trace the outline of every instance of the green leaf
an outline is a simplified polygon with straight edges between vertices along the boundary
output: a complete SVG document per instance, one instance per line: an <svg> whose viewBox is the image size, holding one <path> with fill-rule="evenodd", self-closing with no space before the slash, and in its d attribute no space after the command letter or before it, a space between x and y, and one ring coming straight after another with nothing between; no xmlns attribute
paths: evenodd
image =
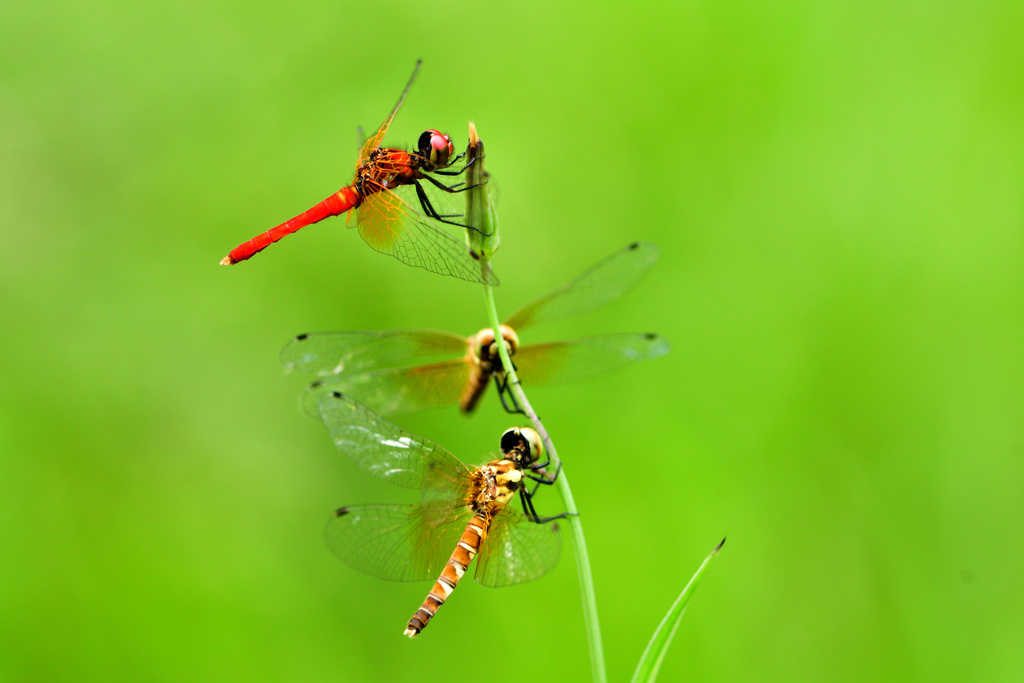
<svg viewBox="0 0 1024 683"><path fill-rule="evenodd" d="M656 680L661 664L685 612L689 601L696 588L703 573L711 561L718 553L724 544L724 538L704 561L683 590L657 628L646 648L631 679L632 683L652 683Z"/></svg>

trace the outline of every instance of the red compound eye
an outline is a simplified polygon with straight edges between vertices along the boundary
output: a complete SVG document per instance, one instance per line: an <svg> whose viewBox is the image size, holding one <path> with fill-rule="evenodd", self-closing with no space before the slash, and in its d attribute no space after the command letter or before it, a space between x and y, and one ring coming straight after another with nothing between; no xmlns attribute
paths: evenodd
<svg viewBox="0 0 1024 683"><path fill-rule="evenodd" d="M422 133L418 142L418 151L420 155L427 158L435 165L446 165L449 159L454 153L454 148L452 143L450 137L437 130L430 129Z"/></svg>

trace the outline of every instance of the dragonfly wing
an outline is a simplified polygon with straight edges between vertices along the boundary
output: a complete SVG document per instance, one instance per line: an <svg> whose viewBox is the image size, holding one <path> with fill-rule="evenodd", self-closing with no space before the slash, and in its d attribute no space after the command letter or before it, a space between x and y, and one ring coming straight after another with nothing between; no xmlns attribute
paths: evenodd
<svg viewBox="0 0 1024 683"><path fill-rule="evenodd" d="M319 403L321 395L333 391L339 391L357 398L361 403L380 415L389 415L457 405L470 379L471 367L464 357L453 361L403 368L391 368L369 372L352 374L348 373L318 381L308 387L301 400L303 411L315 417L319 417Z"/></svg>
<svg viewBox="0 0 1024 683"><path fill-rule="evenodd" d="M295 337L281 352L281 362L289 370L295 368L305 373L326 376L342 373L359 372L382 367L406 364L425 357L466 353L468 343L466 338L442 331L409 329L384 331L347 331L305 334Z"/></svg>
<svg viewBox="0 0 1024 683"><path fill-rule="evenodd" d="M410 505L373 505L351 506L339 509L328 523L325 533L327 544L334 554L358 571L391 581L414 581L437 579L458 542L471 512L459 500L441 499Z"/></svg>
<svg viewBox="0 0 1024 683"><path fill-rule="evenodd" d="M485 586L498 587L531 581L549 572L557 563L561 550L560 532L557 523L538 524L531 521L510 507L506 507L494 518L477 560L475 580Z"/></svg>
<svg viewBox="0 0 1024 683"><path fill-rule="evenodd" d="M351 398L339 392L324 393L319 400L320 414L336 446L361 467L371 473L396 485L408 488L447 492L459 497L468 485L470 469L446 450L430 441L404 431L379 416Z"/></svg>
<svg viewBox="0 0 1024 683"><path fill-rule="evenodd" d="M417 75L422 60L417 60L414 70L398 101L384 122L376 132L363 143L362 149L360 155L360 161L364 162L369 159L370 153L379 147L385 136L395 116L402 105L407 94Z"/></svg>
<svg viewBox="0 0 1024 683"><path fill-rule="evenodd" d="M468 281L497 285L498 281L488 266L483 269L478 256L463 242L455 238L436 223L422 215L392 190L380 189L369 194L358 209L357 223L360 236L376 251L393 256L407 265L423 268L434 273L451 276Z"/></svg>
<svg viewBox="0 0 1024 683"><path fill-rule="evenodd" d="M524 346L517 351L513 359L519 377L529 386L544 386L578 381L612 371L636 361L663 356L671 349L666 340L655 334L612 334L567 341Z"/></svg>
<svg viewBox="0 0 1024 683"><path fill-rule="evenodd" d="M379 337L380 333L371 331L346 331L338 332L301 334L291 340L281 351L280 360L287 370L297 369L301 372L323 376L334 374L343 370L342 360L356 349L370 343Z"/></svg>
<svg viewBox="0 0 1024 683"><path fill-rule="evenodd" d="M647 271L657 262L659 251L652 243L636 242L617 252L589 269L567 284L528 303L513 313L504 323L518 331L531 326L579 313L591 311L619 298L629 289L639 282Z"/></svg>

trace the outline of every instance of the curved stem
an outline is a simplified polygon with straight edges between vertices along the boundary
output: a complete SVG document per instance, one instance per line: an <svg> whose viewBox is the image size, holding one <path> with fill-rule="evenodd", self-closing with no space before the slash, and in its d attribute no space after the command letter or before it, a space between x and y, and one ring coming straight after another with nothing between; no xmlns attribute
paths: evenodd
<svg viewBox="0 0 1024 683"><path fill-rule="evenodd" d="M486 307L489 322L494 331L500 357L507 376L507 385L541 437L555 471L560 472L556 484L566 509L573 539L594 683L606 683L607 677L590 563L581 523L564 468L558 469L561 465L553 442L522 389L499 328L500 326L491 286L484 284ZM475 230L467 231L467 246L478 256L482 270L482 281L486 283L490 259L499 246L498 219L490 198L483 145L472 121L469 125L469 145L466 152L472 161L468 168L466 182L475 188L467 193L465 217L468 225L474 226Z"/></svg>
<svg viewBox="0 0 1024 683"><path fill-rule="evenodd" d="M564 468L562 468L556 482L556 486L563 500L566 510L570 515L568 519L572 534L578 574L583 602L583 609L587 632L593 678L596 683L607 683L602 641L590 564L582 526ZM561 463L553 443L543 424L533 409L520 384L499 329L499 321L491 286L484 284L485 298L490 324L494 330L502 365L506 372L508 386L541 437L556 472Z"/></svg>

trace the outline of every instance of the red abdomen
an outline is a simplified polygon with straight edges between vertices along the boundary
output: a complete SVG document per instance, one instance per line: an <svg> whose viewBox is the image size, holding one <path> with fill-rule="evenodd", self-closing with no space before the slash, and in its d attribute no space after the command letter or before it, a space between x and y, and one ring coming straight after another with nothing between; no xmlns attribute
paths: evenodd
<svg viewBox="0 0 1024 683"><path fill-rule="evenodd" d="M359 205L363 197L352 187L346 187L316 205L310 209L239 246L233 250L221 261L221 265L230 265L248 259L271 244L306 226L320 221L328 217L341 214Z"/></svg>

